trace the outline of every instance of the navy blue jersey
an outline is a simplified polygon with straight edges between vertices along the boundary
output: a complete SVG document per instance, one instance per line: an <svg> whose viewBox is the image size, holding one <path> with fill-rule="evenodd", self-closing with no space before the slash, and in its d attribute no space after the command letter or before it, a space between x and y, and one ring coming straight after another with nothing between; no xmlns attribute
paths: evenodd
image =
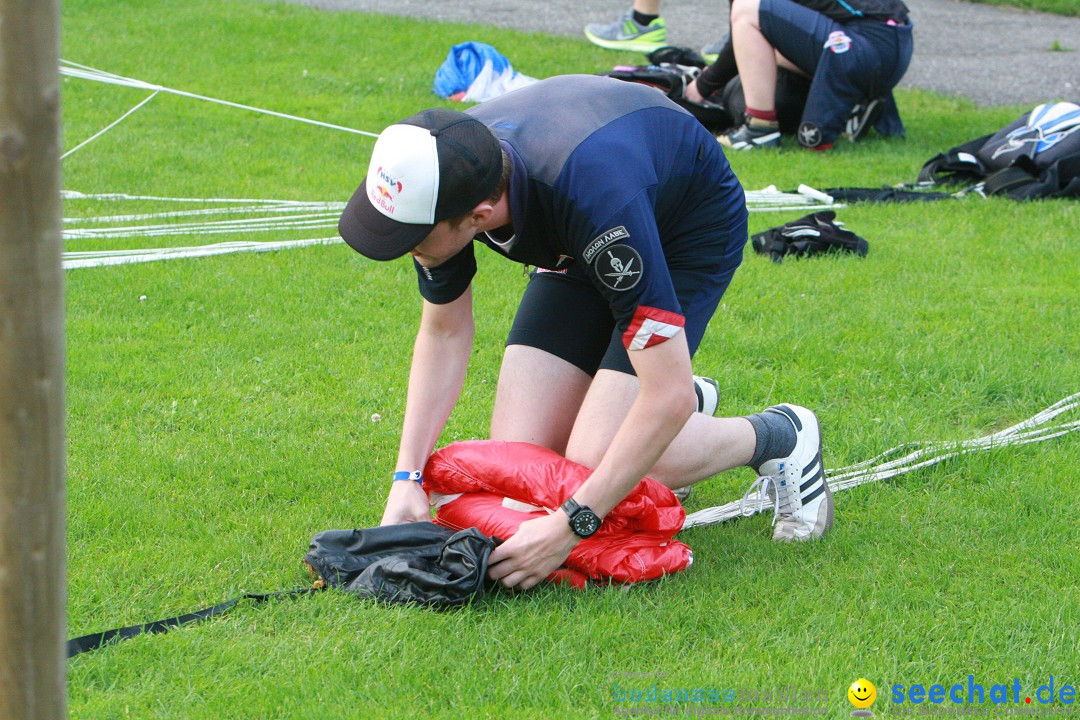
<svg viewBox="0 0 1080 720"><path fill-rule="evenodd" d="M678 330L684 312L677 299L668 269L716 262L717 258L741 252L742 242L732 241L732 232L746 221L745 195L714 138L689 114L652 88L597 76L562 76L542 81L468 110L498 136L513 165L508 197L514 236L501 241L486 234L476 239L509 259L552 271L584 273L607 300L629 348L647 346ZM468 287L476 268L471 244L456 257L434 269L418 268L421 294L431 302L444 303L456 299Z"/></svg>

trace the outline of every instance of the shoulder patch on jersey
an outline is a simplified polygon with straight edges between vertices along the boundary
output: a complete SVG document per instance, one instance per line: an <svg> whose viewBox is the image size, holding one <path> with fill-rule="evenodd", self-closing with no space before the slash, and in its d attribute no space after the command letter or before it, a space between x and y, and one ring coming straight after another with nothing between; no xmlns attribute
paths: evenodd
<svg viewBox="0 0 1080 720"><path fill-rule="evenodd" d="M586 264L591 264L593 260L599 252L609 245L617 241L628 239L630 236L625 226L616 226L606 231L591 241L584 250L582 256Z"/></svg>
<svg viewBox="0 0 1080 720"><path fill-rule="evenodd" d="M626 291L636 286L642 277L643 265L641 257L633 247L623 244L618 244L606 248L595 259L593 269L600 282L605 286L614 291Z"/></svg>

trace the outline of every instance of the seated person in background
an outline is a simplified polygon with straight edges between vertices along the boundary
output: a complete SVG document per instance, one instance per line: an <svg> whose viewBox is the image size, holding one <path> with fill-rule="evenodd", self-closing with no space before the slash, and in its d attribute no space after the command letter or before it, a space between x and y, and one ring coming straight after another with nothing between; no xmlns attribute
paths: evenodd
<svg viewBox="0 0 1080 720"><path fill-rule="evenodd" d="M903 135L904 130L891 92L908 68L913 48L908 8L899 0L733 0L731 8L731 55L722 50L716 63L702 73L705 82L729 72L732 53L745 93L747 110L744 124L717 137L721 144L736 150L780 145L780 135L775 102L778 68L783 67L813 79L797 135L801 146L822 151L831 147L839 134L846 132L854 139L860 138L871 125L884 134ZM700 103L706 96L700 79L687 90L687 99Z"/></svg>
<svg viewBox="0 0 1080 720"><path fill-rule="evenodd" d="M693 112L695 106L721 108L730 119L719 130L725 131L742 124L747 108L742 80L739 76L730 34L724 40L710 46L713 50L711 64L703 69L685 88L684 98L688 103L687 107ZM802 73L779 67L775 89L774 107L780 132L790 134L797 132L807 102L811 80Z"/></svg>

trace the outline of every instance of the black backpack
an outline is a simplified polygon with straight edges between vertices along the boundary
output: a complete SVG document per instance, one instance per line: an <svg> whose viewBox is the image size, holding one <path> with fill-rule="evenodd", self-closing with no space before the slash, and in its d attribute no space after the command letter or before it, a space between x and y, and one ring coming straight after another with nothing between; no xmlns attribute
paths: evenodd
<svg viewBox="0 0 1080 720"><path fill-rule="evenodd" d="M737 76L728 82L722 90L703 104L691 102L684 97L684 88L695 79L706 63L700 54L691 49L667 45L646 55L650 65L618 66L611 70L596 74L655 87L670 99L688 111L704 126L713 133L739 125L743 120L746 108L741 79ZM797 130L809 91L810 81L780 67L778 74L776 93L777 111L781 132L792 133Z"/></svg>
<svg viewBox="0 0 1080 720"><path fill-rule="evenodd" d="M599 75L653 87L663 93L674 102L688 111L704 126L713 132L730 127L733 123L731 115L723 105L711 102L700 104L688 101L684 96L684 87L695 80L705 62L697 52L686 48L664 47L650 53L647 57L651 64L634 66L617 66L609 71L597 73Z"/></svg>
<svg viewBox="0 0 1080 720"><path fill-rule="evenodd" d="M1080 106L1072 103L1041 104L997 132L969 141L933 158L925 163L919 174L919 182L975 184L984 195L1003 195L1015 199L1080 197Z"/></svg>

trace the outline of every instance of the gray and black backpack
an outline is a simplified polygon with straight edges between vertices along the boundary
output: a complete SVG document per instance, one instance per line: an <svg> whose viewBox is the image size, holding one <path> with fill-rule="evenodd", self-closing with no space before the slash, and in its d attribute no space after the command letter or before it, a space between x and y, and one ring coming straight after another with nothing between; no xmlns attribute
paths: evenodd
<svg viewBox="0 0 1080 720"><path fill-rule="evenodd" d="M1080 197L1080 106L1073 103L1061 102L1039 105L999 131L967 142L933 158L925 163L919 175L919 182L975 184L985 195L1003 195L1016 199Z"/></svg>

